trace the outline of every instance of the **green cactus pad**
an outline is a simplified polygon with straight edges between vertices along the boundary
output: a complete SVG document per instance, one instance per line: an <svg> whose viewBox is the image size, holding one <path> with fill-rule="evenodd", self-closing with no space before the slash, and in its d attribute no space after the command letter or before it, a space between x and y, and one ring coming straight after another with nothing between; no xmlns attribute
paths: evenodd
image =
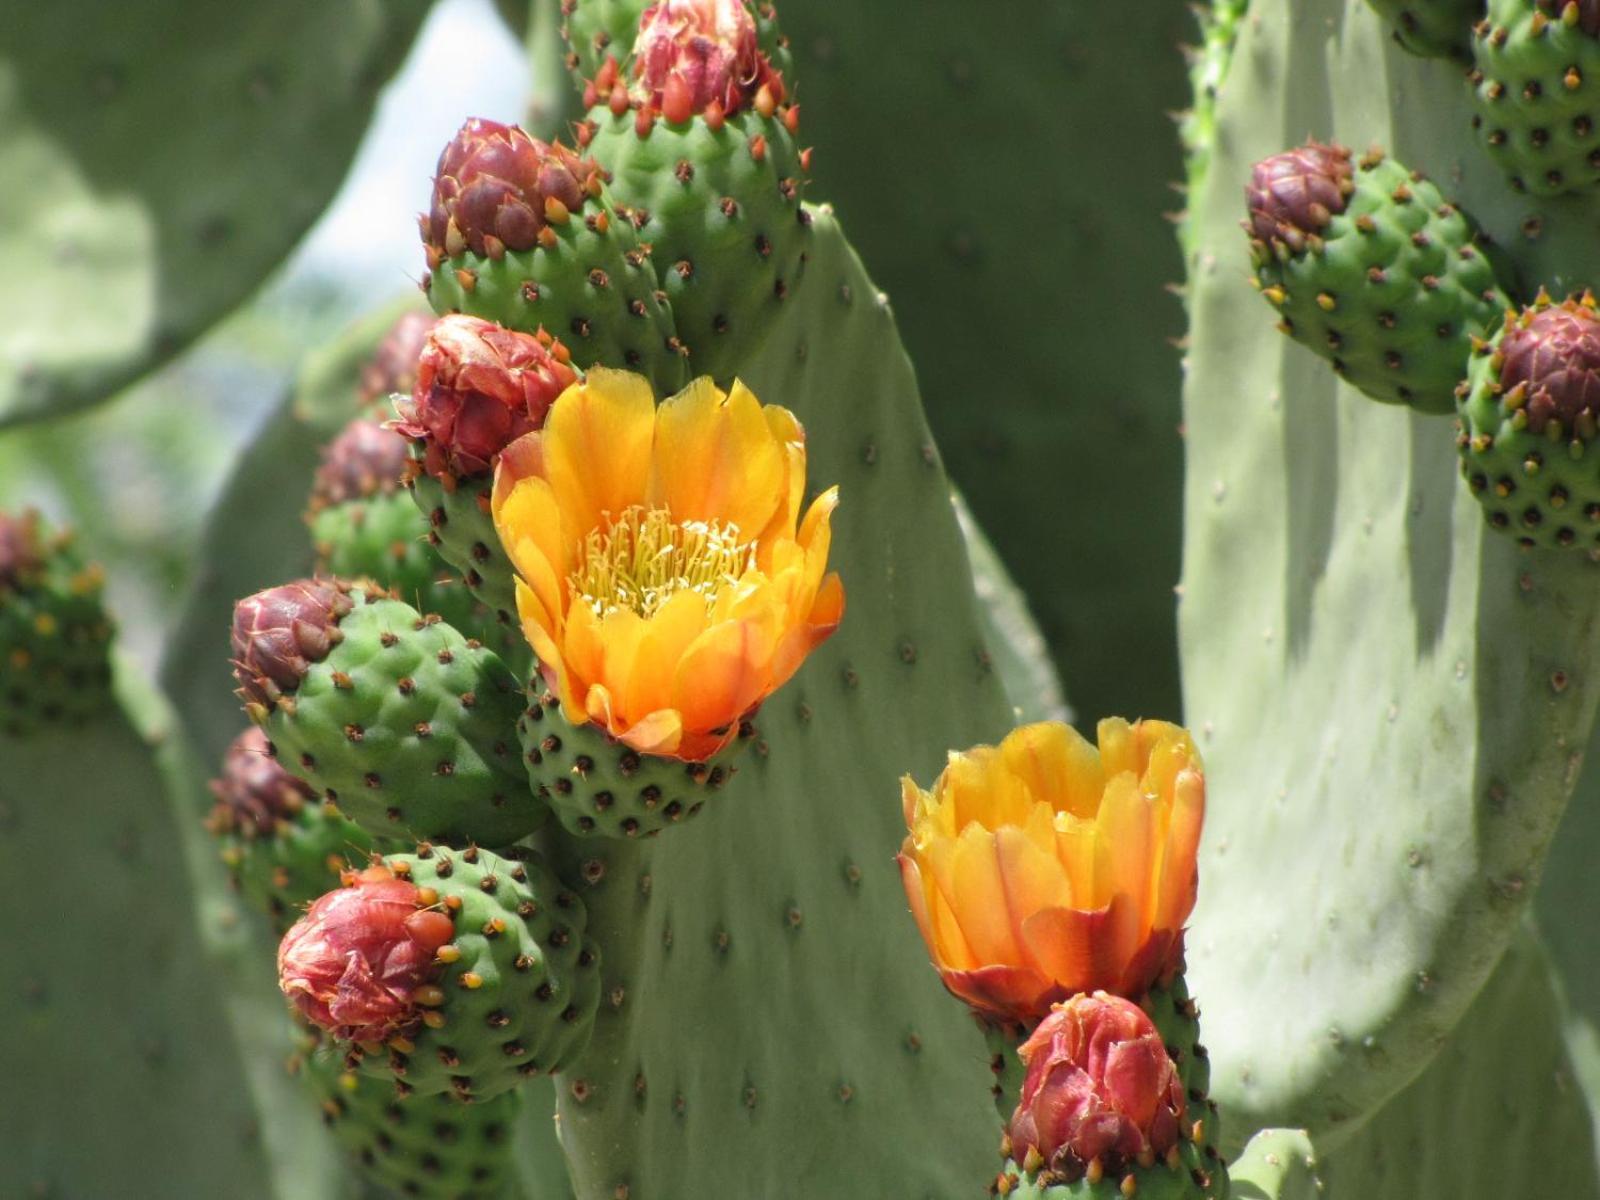
<svg viewBox="0 0 1600 1200"><path fill-rule="evenodd" d="M1253 1136L1238 1158L1229 1165L1231 1193L1238 1200L1318 1200L1323 1194L1323 1185L1317 1174L1317 1163L1311 1141L1302 1130L1264 1129Z"/></svg>
<svg viewBox="0 0 1600 1200"><path fill-rule="evenodd" d="M648 0L561 0L562 34L568 49L567 65L577 83L593 76L609 56L623 63L631 53L641 15L648 5Z"/></svg>
<svg viewBox="0 0 1600 1200"><path fill-rule="evenodd" d="M1280 312L1284 331L1334 365L1335 370L1369 397L1431 413L1450 412L1473 338L1487 335L1508 303L1471 221L1426 181L1392 158L1374 153L1357 161L1347 203L1303 250L1292 251L1283 243L1251 239L1252 258L1261 292Z"/></svg>
<svg viewBox="0 0 1600 1200"><path fill-rule="evenodd" d="M433 889L457 930L450 944L460 952L449 956L436 982L442 999L409 1040L409 1050L391 1045L375 1056L350 1048L366 1074L393 1078L402 1096L450 1095L460 1100L485 1101L510 1090L523 1080L559 1070L581 1052L588 1041L600 997L599 953L585 932L585 905L530 851L508 859L474 848L459 850L423 844L415 854L387 856L382 864L424 889Z"/></svg>
<svg viewBox="0 0 1600 1200"><path fill-rule="evenodd" d="M1473 27L1484 17L1484 0L1369 0L1370 5L1393 26L1395 40L1412 53L1425 57L1449 58L1465 61L1470 58Z"/></svg>
<svg viewBox="0 0 1600 1200"><path fill-rule="evenodd" d="M462 312L531 334L543 329L566 346L575 365L585 367L596 364L623 366L649 376L661 394L672 394L688 380L672 310L660 294L648 247L604 189L561 223L548 225L549 242L528 250L505 250L498 259L477 255L469 248L445 260L425 278L429 299L437 313Z"/></svg>
<svg viewBox="0 0 1600 1200"><path fill-rule="evenodd" d="M543 823L547 811L531 797L518 762L513 728L521 707L519 687L499 658L439 619L425 617L401 601L355 590L353 607L337 624L342 636L322 661L311 664L299 687L262 715L262 723L281 761L374 836L469 840L491 846L506 845Z"/></svg>
<svg viewBox="0 0 1600 1200"><path fill-rule="evenodd" d="M649 837L699 814L704 804L726 785L736 769L731 762L756 734L747 722L731 744L707 762L695 763L640 754L617 742L592 722L576 727L563 717L559 701L536 678L532 695L516 726L530 783L540 801L549 805L567 832L587 837Z"/></svg>
<svg viewBox="0 0 1600 1200"><path fill-rule="evenodd" d="M761 342L783 310L785 298L798 284L811 240L808 217L799 200L805 175L796 141L780 115L764 118L753 110L742 110L713 130L702 116L676 125L658 117L641 138L633 110L618 116L598 107L588 117L595 129L589 150L613 173L612 193L634 211L641 239L652 246L652 261L677 323L677 332L689 350L695 374L709 374L726 384Z"/></svg>
<svg viewBox="0 0 1600 1200"><path fill-rule="evenodd" d="M1114 1174L1108 1172L1092 1183L1087 1176L1071 1182L1047 1170L1028 1172L1009 1161L990 1189L990 1194L1017 1200L1128 1200L1129 1196L1147 1200L1225 1200L1230 1194L1228 1171L1220 1159L1212 1158L1193 1142L1186 1140L1179 1143L1176 1166L1161 1162L1148 1167L1134 1166Z"/></svg>
<svg viewBox="0 0 1600 1200"><path fill-rule="evenodd" d="M1502 391L1498 373L1506 334L1520 323L1514 314L1490 342L1481 343L1472 358L1460 405L1461 429L1457 439L1463 477L1483 506L1490 526L1510 533L1524 546L1593 548L1600 543L1600 441L1592 416L1565 431L1558 420L1537 432L1529 427L1526 398ZM1537 304L1524 315L1540 311Z"/></svg>
<svg viewBox="0 0 1600 1200"><path fill-rule="evenodd" d="M353 1159L356 1173L369 1183L394 1194L426 1200L501 1200L512 1193L515 1171L510 1137L522 1103L520 1093L510 1092L483 1103L461 1104L447 1094L398 1098L391 1086L347 1069L335 1046L312 1042L291 1064L318 1106L325 1125Z"/></svg>
<svg viewBox="0 0 1600 1200"><path fill-rule="evenodd" d="M1209 1053L1200 1039L1199 1008L1189 995L1185 977L1180 973L1167 985L1154 987L1141 1003L1160 1033L1168 1053L1176 1065L1184 1087L1188 1111L1185 1122L1203 1121L1199 1144L1204 1156L1211 1157L1216 1153L1221 1141L1221 1115L1217 1104L1210 1098L1211 1070Z"/></svg>
<svg viewBox="0 0 1600 1200"><path fill-rule="evenodd" d="M55 724L80 724L93 718L110 704L110 649L113 627L102 601L103 574L97 566L86 565L65 534L51 535L36 513L29 511L16 518L0 512L0 733L23 738Z"/></svg>
<svg viewBox="0 0 1600 1200"><path fill-rule="evenodd" d="M488 475L458 479L453 489L446 489L437 477L418 471L408 483L414 505L425 516L428 544L459 574L474 596L503 624L515 626L517 612L514 587L515 573L502 547L488 508L493 478Z"/></svg>
<svg viewBox="0 0 1600 1200"><path fill-rule="evenodd" d="M1473 125L1485 150L1517 189L1541 197L1588 191L1600 182L1600 33L1592 14L1570 22L1561 17L1567 0L1490 0L1487 19L1477 26L1472 45ZM1569 9L1575 16L1581 7L1573 2Z"/></svg>

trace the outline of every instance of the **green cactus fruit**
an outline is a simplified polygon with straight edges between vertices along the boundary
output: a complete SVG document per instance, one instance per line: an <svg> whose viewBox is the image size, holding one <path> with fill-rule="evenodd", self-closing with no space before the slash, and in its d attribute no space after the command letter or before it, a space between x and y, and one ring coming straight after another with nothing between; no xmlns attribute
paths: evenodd
<svg viewBox="0 0 1600 1200"><path fill-rule="evenodd" d="M1206 1117L1197 1116L1178 1067L1151 1017L1133 1002L1104 992L1077 995L1054 1007L1018 1050L1026 1069L1018 1102L1010 1118L1001 1151L1009 1160L991 1189L997 1194L1055 1198L1135 1196L1218 1198L1228 1195L1227 1170L1206 1135Z"/></svg>
<svg viewBox="0 0 1600 1200"><path fill-rule="evenodd" d="M1487 17L1475 27L1472 49L1474 67L1470 74L1474 107L1472 122L1485 149L1516 189L1541 197L1586 191L1600 181L1600 110L1595 101L1600 84L1600 7L1588 0L1490 0Z"/></svg>
<svg viewBox="0 0 1600 1200"><path fill-rule="evenodd" d="M462 840L494 846L506 845L541 825L548 811L531 796L517 760L513 727L521 708L520 689L499 658L445 623L386 595L333 580L298 581L256 593L235 605L232 638L235 673L248 714L264 729L280 760L373 836Z"/></svg>
<svg viewBox="0 0 1600 1200"><path fill-rule="evenodd" d="M89 720L110 704L110 648L113 626L102 604L103 571L97 565L86 565L76 551L69 533L51 533L33 509L14 515L0 512L0 733L23 738L54 724L77 724Z"/></svg>
<svg viewBox="0 0 1600 1200"><path fill-rule="evenodd" d="M735 771L733 761L755 736L755 727L747 720L724 748L701 763L638 753L615 739L594 722L575 725L563 718L560 702L536 676L527 706L516 724L533 793L550 806L566 831L582 836L638 838L655 836L666 828L698 815L706 801L727 783Z"/></svg>
<svg viewBox="0 0 1600 1200"><path fill-rule="evenodd" d="M406 470L415 505L427 516L429 542L461 575L470 590L505 624L514 625L516 610L513 573L488 515L494 464L506 444L541 426L554 399L577 378L562 344L544 333L524 334L475 317L455 315L440 319L431 330L419 358L412 398L403 403L395 428L414 442L416 462Z"/></svg>
<svg viewBox="0 0 1600 1200"><path fill-rule="evenodd" d="M1437 187L1376 150L1352 164L1350 150L1309 140L1308 144L1258 162L1246 190L1251 253L1261 294L1282 313L1282 330L1333 364L1336 371L1371 398L1435 414L1449 411L1473 338L1487 335L1507 303L1472 221L1440 195Z"/></svg>
<svg viewBox="0 0 1600 1200"><path fill-rule="evenodd" d="M565 343L578 365L624 365L646 374L670 392L685 381L683 354L670 308L662 300L646 246L611 202L599 164L557 142L545 143L514 127L472 118L441 153L429 213L420 218L429 271L423 282L435 311L466 313L530 333L542 330Z"/></svg>
<svg viewBox="0 0 1600 1200"><path fill-rule="evenodd" d="M599 954L585 934L585 907L531 851L508 859L474 848L457 851L424 843L413 854L389 856L363 871L346 875L345 886L318 899L282 940L278 956L280 987L306 1019L346 1045L348 1062L370 1075L392 1078L400 1097L452 1096L462 1101L489 1101L529 1078L559 1070L586 1046L600 998Z"/></svg>
<svg viewBox="0 0 1600 1200"><path fill-rule="evenodd" d="M1470 59L1473 28L1484 16L1484 0L1368 0L1372 7L1394 27L1394 39L1406 49L1419 56L1447 58L1465 61Z"/></svg>
<svg viewBox="0 0 1600 1200"><path fill-rule="evenodd" d="M217 802L207 820L207 828L223 842L222 856L235 884L251 906L267 916L280 935L308 904L337 884L343 871L353 862L365 862L372 848L372 838L330 806L319 803L310 785L286 771L276 759L264 733L253 725L238 736L225 755L221 775L209 784Z"/></svg>
<svg viewBox="0 0 1600 1200"><path fill-rule="evenodd" d="M810 155L796 144L799 114L782 75L762 49L754 9L746 0L716 0L712 3L665 0L645 11L633 53L624 69L609 58L585 90L594 107L580 137L612 173L612 193L631 210L641 239L652 246L652 259L696 372L726 381L770 330L802 269L810 242L809 218L800 203Z"/></svg>
<svg viewBox="0 0 1600 1200"><path fill-rule="evenodd" d="M1543 292L1533 305L1510 314L1491 340L1478 343L1459 393L1460 425L1457 441L1468 486L1484 506L1489 525L1513 534L1523 546L1592 548L1600 542L1600 447L1596 446L1600 408L1600 316L1590 293L1557 305Z"/></svg>
<svg viewBox="0 0 1600 1200"><path fill-rule="evenodd" d="M513 1193L515 1171L511 1138L521 1105L521 1094L512 1091L484 1103L462 1105L446 1094L400 1099L384 1083L348 1069L339 1050L325 1039L310 1036L290 1065L314 1098L333 1137L353 1157L359 1176L386 1192L426 1200L498 1200Z"/></svg>
<svg viewBox="0 0 1600 1200"><path fill-rule="evenodd" d="M424 613L435 613L460 630L478 630L484 615L468 588L429 542L429 525L402 485L409 463L406 438L368 418L357 418L326 447L315 479L307 516L317 556L317 573L346 578L369 578L397 594Z"/></svg>
<svg viewBox="0 0 1600 1200"><path fill-rule="evenodd" d="M409 310L397 317L372 354L361 366L358 381L358 398L362 414L381 421L392 416L392 398L397 395L408 396L414 391L420 354L436 318L424 312Z"/></svg>

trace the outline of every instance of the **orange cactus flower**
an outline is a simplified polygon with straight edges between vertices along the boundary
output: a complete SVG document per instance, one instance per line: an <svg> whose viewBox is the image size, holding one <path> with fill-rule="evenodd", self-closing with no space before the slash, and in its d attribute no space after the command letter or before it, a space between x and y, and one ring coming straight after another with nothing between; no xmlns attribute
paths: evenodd
<svg viewBox="0 0 1600 1200"><path fill-rule="evenodd" d="M825 573L837 488L827 489L801 514L806 465L803 429L782 407L764 406L738 381L726 395L705 377L656 406L648 381L626 372L596 368L556 399L543 428L516 441L501 454L492 499L494 525L519 575L516 594L522 627L569 722L594 724L638 752L700 763L734 739L741 721L792 675L812 650L832 634L842 617L845 596L838 575Z"/></svg>
<svg viewBox="0 0 1600 1200"><path fill-rule="evenodd" d="M929 793L902 779L904 812L909 832L899 857L906 894L946 988L992 1022L1032 1025L1073 994L1103 990L1135 1000L1182 965L1182 929L1194 905L1197 883L1196 857L1204 810L1204 769L1188 732L1172 724L1112 719L1099 723L1097 749L1066 724L1052 722L1019 727L996 746L955 753Z"/></svg>

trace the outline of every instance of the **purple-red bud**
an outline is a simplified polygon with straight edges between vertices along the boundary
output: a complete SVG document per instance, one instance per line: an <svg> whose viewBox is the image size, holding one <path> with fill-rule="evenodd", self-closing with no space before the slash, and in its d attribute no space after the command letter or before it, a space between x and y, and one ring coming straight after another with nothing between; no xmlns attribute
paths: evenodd
<svg viewBox="0 0 1600 1200"><path fill-rule="evenodd" d="M207 824L214 833L236 833L246 838L271 837L281 822L289 820L314 798L313 788L286 771L271 752L266 735L259 727L251 726L235 739L225 754L221 777L210 781L210 789L218 801Z"/></svg>
<svg viewBox="0 0 1600 1200"><path fill-rule="evenodd" d="M453 922L442 912L424 907L420 889L381 865L346 874L344 887L320 897L283 937L278 954L279 987L306 1019L344 1041L379 1043L416 1027L422 1011L415 994L435 977L439 969L434 956L453 936Z"/></svg>
<svg viewBox="0 0 1600 1200"><path fill-rule="evenodd" d="M364 407L382 402L395 393L409 395L415 384L417 362L428 333L436 319L432 314L411 310L398 318L384 337L371 358L362 368L359 383L359 397Z"/></svg>
<svg viewBox="0 0 1600 1200"><path fill-rule="evenodd" d="M371 419L359 418L350 423L322 452L322 461L315 476L311 504L313 510L398 490L408 462L406 438L397 431Z"/></svg>
<svg viewBox="0 0 1600 1200"><path fill-rule="evenodd" d="M1103 992L1077 995L1053 1008L1018 1051L1027 1067L1020 1098L1008 1128L1012 1155L1021 1164L1032 1149L1052 1171L1072 1182L1082 1177L1093 1161L1112 1172L1145 1156L1163 1157L1178 1142L1185 1108L1184 1088L1153 1021L1135 1003Z"/></svg>
<svg viewBox="0 0 1600 1200"><path fill-rule="evenodd" d="M36 580L43 566L44 556L38 511L27 509L16 515L0 511L0 591L16 590L29 585Z"/></svg>
<svg viewBox="0 0 1600 1200"><path fill-rule="evenodd" d="M1275 155L1256 164L1246 190L1249 218L1245 226L1253 238L1269 244L1283 242L1297 253L1304 247L1307 237L1319 235L1333 216L1343 212L1354 188L1351 152L1344 147L1310 140L1303 146Z"/></svg>
<svg viewBox="0 0 1600 1200"><path fill-rule="evenodd" d="M429 214L423 224L424 241L432 253L450 259L470 248L479 257L506 250L532 250L547 222L547 201L554 199L571 212L577 212L598 188L602 176L599 164L557 142L548 143L531 137L519 127L476 118L468 120L440 155Z"/></svg>
<svg viewBox="0 0 1600 1200"><path fill-rule="evenodd" d="M1541 434L1552 419L1560 422L1565 429L1572 430L1586 412L1591 419L1600 418L1600 316L1594 311L1592 299L1586 295L1582 300L1568 300L1560 305L1542 304L1509 321L1498 348L1503 359L1499 376L1503 395L1523 387L1528 429Z"/></svg>
<svg viewBox="0 0 1600 1200"><path fill-rule="evenodd" d="M346 586L330 579L305 579L258 592L235 603L231 639L235 678L240 685L238 693L249 704L271 707L282 693L295 691L313 664L322 660L342 637L337 623L354 606Z"/></svg>
<svg viewBox="0 0 1600 1200"><path fill-rule="evenodd" d="M759 49L755 20L744 0L659 0L643 11L634 52L633 97L643 110L655 111L671 123L681 123L717 104L725 116L750 106L763 89L771 106L783 100L783 81Z"/></svg>
<svg viewBox="0 0 1600 1200"><path fill-rule="evenodd" d="M567 361L566 349L546 334L531 335L507 329L492 322L457 314L442 318L433 329L419 361L418 377L413 397L393 427L405 436L424 441L424 469L439 478L478 475L490 471L501 450L515 439L542 427L549 406L578 377Z"/></svg>

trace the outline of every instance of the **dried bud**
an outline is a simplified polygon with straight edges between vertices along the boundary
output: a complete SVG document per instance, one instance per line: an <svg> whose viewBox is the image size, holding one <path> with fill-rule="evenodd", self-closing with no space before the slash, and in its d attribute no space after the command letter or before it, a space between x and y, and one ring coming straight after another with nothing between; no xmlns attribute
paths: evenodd
<svg viewBox="0 0 1600 1200"><path fill-rule="evenodd" d="M271 706L283 691L295 691L313 663L321 661L341 636L337 621L354 606L343 585L328 579L306 579L264 590L241 600L235 606L231 637L235 677L240 685L239 694L248 702Z"/></svg>
<svg viewBox="0 0 1600 1200"><path fill-rule="evenodd" d="M559 144L534 139L518 127L476 118L467 121L440 155L429 214L423 225L425 245L444 258L453 257L468 248L481 257L501 249L524 250L533 248L548 220L547 207L552 199L569 212L577 212L598 184L601 173L598 163Z"/></svg>
<svg viewBox="0 0 1600 1200"><path fill-rule="evenodd" d="M1282 242L1298 253L1305 245L1306 236L1319 234L1333 216L1343 212L1354 186L1350 151L1344 147L1311 141L1302 146L1257 162L1246 190L1249 218L1246 227L1252 237L1266 243Z"/></svg>
<svg viewBox="0 0 1600 1200"><path fill-rule="evenodd" d="M509 330L486 320L451 314L436 323L420 359L417 384L411 401L393 427L404 435L425 442L424 467L435 476L470 476L490 471L501 450L513 440L541 427L550 405L577 377L559 343L544 335L535 336Z"/></svg>
<svg viewBox="0 0 1600 1200"><path fill-rule="evenodd" d="M281 822L291 818L315 795L311 787L285 770L271 753L266 735L257 727L251 726L234 740L225 755L221 777L211 781L209 785L218 802L208 823L213 833L236 833L246 838L271 837Z"/></svg>
<svg viewBox="0 0 1600 1200"><path fill-rule="evenodd" d="M412 310L401 316L390 329L361 371L359 385L359 397L364 407L380 403L392 394L409 395L415 385L417 362L428 333L436 319L432 314Z"/></svg>
<svg viewBox="0 0 1600 1200"><path fill-rule="evenodd" d="M673 122L681 122L717 103L729 116L749 104L764 83L771 93L782 94L782 83L758 48L756 23L744 0L660 0L642 12L634 62L634 98L643 107L658 112Z"/></svg>
<svg viewBox="0 0 1600 1200"><path fill-rule="evenodd" d="M1526 384L1526 411L1529 430L1540 434L1553 418L1569 431L1580 427L1579 417L1586 413L1592 418L1600 418L1600 318L1587 298L1557 305L1541 304L1509 322L1498 347L1503 359L1499 379L1504 395Z"/></svg>
<svg viewBox="0 0 1600 1200"><path fill-rule="evenodd" d="M347 875L344 887L318 898L282 939L278 954L279 987L306 1019L344 1041L381 1042L416 1027L421 1011L412 996L438 973L434 955L453 935L453 922L444 913L421 907L418 888L380 865Z"/></svg>
<svg viewBox="0 0 1600 1200"><path fill-rule="evenodd" d="M0 592L22 588L37 580L44 564L44 549L41 536L39 515L36 510L26 509L16 516L0 511Z"/></svg>
<svg viewBox="0 0 1600 1200"><path fill-rule="evenodd" d="M1136 1004L1104 992L1077 995L1055 1007L1018 1051L1027 1066L1020 1099L1008 1129L1012 1157L1021 1164L1034 1150L1045 1164L1071 1182L1081 1178L1094 1160L1110 1172L1149 1154L1161 1159L1179 1140L1185 1101L1183 1086L1153 1022Z"/></svg>
<svg viewBox="0 0 1600 1200"><path fill-rule="evenodd" d="M322 462L315 476L311 504L313 510L398 490L408 459L406 441L401 434L373 420L359 418L351 423L322 451Z"/></svg>

